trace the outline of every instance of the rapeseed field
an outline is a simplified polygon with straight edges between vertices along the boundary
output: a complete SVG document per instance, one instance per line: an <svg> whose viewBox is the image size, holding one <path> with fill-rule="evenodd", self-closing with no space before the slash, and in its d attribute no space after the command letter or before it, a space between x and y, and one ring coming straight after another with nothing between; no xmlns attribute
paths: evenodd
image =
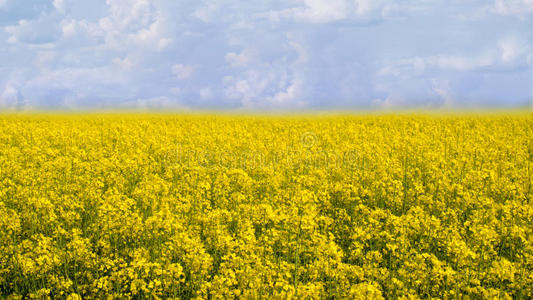
<svg viewBox="0 0 533 300"><path fill-rule="evenodd" d="M533 114L454 115L290 116L235 116L148 114L41 114L0 116L0 299L122 299L126 298L227 299L370 299L395 298L488 299L531 299L533 295L533 207L532 201Z"/></svg>

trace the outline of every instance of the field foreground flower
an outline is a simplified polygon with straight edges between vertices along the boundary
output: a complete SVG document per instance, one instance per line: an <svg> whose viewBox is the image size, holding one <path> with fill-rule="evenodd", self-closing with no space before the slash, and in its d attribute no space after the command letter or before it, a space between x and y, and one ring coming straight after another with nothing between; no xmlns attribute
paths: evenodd
<svg viewBox="0 0 533 300"><path fill-rule="evenodd" d="M308 299L331 298L508 298L529 299L533 297L533 213L532 201L533 121L532 115L438 116L423 115L262 117L258 116L91 114L87 115L2 115L0 121L0 298L55 298L78 299L125 298L241 298Z"/></svg>

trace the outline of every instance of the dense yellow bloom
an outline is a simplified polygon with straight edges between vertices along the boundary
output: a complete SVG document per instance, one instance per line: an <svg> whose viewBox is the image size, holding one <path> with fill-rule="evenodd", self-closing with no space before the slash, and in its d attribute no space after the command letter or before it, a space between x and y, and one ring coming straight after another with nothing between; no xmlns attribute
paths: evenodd
<svg viewBox="0 0 533 300"><path fill-rule="evenodd" d="M109 115L4 115L0 117L0 298L122 299L127 298L221 299L236 298L308 299L457 298L533 298L533 204L531 200L533 183L533 117L527 114L480 116L374 116L284 117L184 115Z"/></svg>

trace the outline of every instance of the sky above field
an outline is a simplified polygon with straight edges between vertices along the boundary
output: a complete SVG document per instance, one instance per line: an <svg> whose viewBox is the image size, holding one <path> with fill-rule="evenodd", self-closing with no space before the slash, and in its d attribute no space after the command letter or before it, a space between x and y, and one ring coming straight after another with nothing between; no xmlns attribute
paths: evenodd
<svg viewBox="0 0 533 300"><path fill-rule="evenodd" d="M311 109L453 107L514 107L526 105L533 97L533 0L272 0L266 1L190 0L85 0L0 0L0 107L21 109L30 108L77 109L92 108L205 109Z"/></svg>

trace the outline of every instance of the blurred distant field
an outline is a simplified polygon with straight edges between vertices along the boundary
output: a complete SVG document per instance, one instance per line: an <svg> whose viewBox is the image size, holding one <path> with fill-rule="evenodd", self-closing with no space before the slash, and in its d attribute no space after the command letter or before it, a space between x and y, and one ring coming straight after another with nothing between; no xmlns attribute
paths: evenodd
<svg viewBox="0 0 533 300"><path fill-rule="evenodd" d="M532 200L533 114L444 115L302 116L239 116L144 114L35 115L0 115L0 298L178 298L312 299L373 298L504 298L531 299L533 295L533 205Z"/></svg>

